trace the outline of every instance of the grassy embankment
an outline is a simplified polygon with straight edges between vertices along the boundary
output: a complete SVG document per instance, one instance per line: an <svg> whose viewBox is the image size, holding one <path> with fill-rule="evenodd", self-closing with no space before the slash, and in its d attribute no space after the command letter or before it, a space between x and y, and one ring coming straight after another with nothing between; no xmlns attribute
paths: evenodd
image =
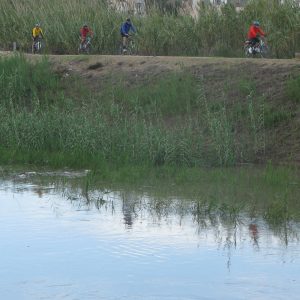
<svg viewBox="0 0 300 300"><path fill-rule="evenodd" d="M234 84L231 77L231 86L221 90L219 95L210 95L203 80L184 67L179 71L130 85L121 75L113 74L104 80L100 91L96 92L84 85L83 78L59 76L52 71L49 62L45 59L32 65L22 57L17 56L0 60L1 75L0 80L0 128L1 162L30 163L60 167L65 166L81 168L105 169L106 165L181 166L193 167L206 166L232 166L242 163L264 162L274 158L275 163L279 162L272 154L277 142L273 133L283 125L293 124L298 115L300 99L299 75L287 79L283 86L283 103L269 101L267 93L260 94L255 85L255 81L246 78L240 78ZM292 153L292 149L286 149L285 162L293 163L297 153ZM235 95L230 94L234 89Z"/></svg>
<svg viewBox="0 0 300 300"><path fill-rule="evenodd" d="M148 12L147 16L142 18L134 17L133 20L138 30L137 40L140 54L150 55L209 56L242 56L242 45L247 33L249 26L254 19L260 20L263 28L268 34L268 41L274 57L294 57L295 51L299 51L300 29L300 8L292 1L286 1L282 5L276 0L254 0L250 2L243 12L237 13L231 5L224 5L220 11L208 5L201 5L196 19L186 15L178 16L170 14L164 14L154 9ZM71 0L65 1L55 0L49 1L21 0L1 0L0 5L0 23L2 27L7 29L0 32L1 48L11 50L12 42L16 41L21 50L29 51L31 40L31 29L36 22L40 22L45 32L47 49L47 53L75 54L78 44L78 32L83 22L88 22L95 32L93 46L95 53L106 54L115 54L119 37L119 26L126 16L108 7L98 0L84 1Z"/></svg>

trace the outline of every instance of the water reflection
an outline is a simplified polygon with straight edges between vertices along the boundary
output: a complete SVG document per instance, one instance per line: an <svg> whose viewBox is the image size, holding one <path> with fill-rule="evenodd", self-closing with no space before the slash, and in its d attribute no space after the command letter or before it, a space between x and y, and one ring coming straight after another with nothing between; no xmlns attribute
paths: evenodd
<svg viewBox="0 0 300 300"><path fill-rule="evenodd" d="M151 219L151 223L159 225L163 223L172 224L176 218L179 226L182 226L186 218L192 217L191 221L197 234L200 235L208 231L214 231L215 240L219 244L223 244L223 247L228 249L237 247L238 240L237 237L242 235L244 238L246 233L245 228L248 228L247 232L254 248L259 250L260 238L259 232L260 228L267 230L271 230L273 235L278 237L286 246L292 241L299 240L298 229L298 223L286 220L277 224L270 224L258 213L254 216L252 211L250 215L242 209L238 209L214 202L202 201L191 199L178 199L170 197L163 198L155 197L141 192L129 191L125 190L119 191L111 191L106 189L92 190L86 190L79 185L71 186L65 182L61 185L50 184L46 186L15 184L22 181L25 177L21 177L22 180L15 181L14 188L18 192L27 190L31 190L41 198L54 192L62 194L64 198L68 199L77 210L92 210L95 208L100 212L105 213L110 212L112 216L120 212L123 216L123 223L126 229L133 229L135 223L139 223L144 219Z"/></svg>
<svg viewBox="0 0 300 300"><path fill-rule="evenodd" d="M131 206L129 205L129 201L122 199L122 212L124 216L124 222L127 228L131 229L133 224L133 220L136 216L133 215L134 211L133 211Z"/></svg>
<svg viewBox="0 0 300 300"><path fill-rule="evenodd" d="M268 222L269 218L264 218L265 213L255 208L250 208L245 206L246 200L239 202L238 198L233 201L233 205L214 199L211 201L202 197L196 199L192 198L187 199L183 198L165 197L151 196L151 192L135 191L124 189L120 191L114 191L103 188L89 188L81 181L70 183L72 179L85 176L87 171L83 172L63 172L50 172L42 173L30 172L14 175L14 179L11 183L15 191L19 192L29 190L35 193L41 199L45 196L54 192L60 194L69 201L79 210L92 210L95 208L100 212L108 213L108 211L113 215L121 212L123 216L123 223L126 229L133 229L134 225L144 219L151 219L151 222L158 225L163 222L172 223L176 217L180 226L181 226L184 219L190 217L196 232L199 235L208 230L214 230L214 235L219 244L221 238L223 245L228 248L237 246L237 235L241 233L244 237L246 232L238 232L243 228L248 227L248 235L252 242L254 248L259 249L260 238L259 229L269 230L283 242L287 246L290 241L299 240L299 224L289 219L278 220L278 222ZM47 183L42 185L34 184L35 180L40 181L42 174ZM64 180L67 176L68 180Z"/></svg>
<svg viewBox="0 0 300 300"><path fill-rule="evenodd" d="M289 218L277 223L266 217L255 202L255 209L237 201L227 202L200 196L187 198L171 195L160 196L151 190L116 189L101 187L92 187L79 180L73 180L69 173L67 180L48 175L37 179L32 175L3 179L0 185L0 245L1 249L0 290L6 299L91 299L169 299L246 299L279 299L297 299L300 291L298 278L300 274L299 223Z"/></svg>

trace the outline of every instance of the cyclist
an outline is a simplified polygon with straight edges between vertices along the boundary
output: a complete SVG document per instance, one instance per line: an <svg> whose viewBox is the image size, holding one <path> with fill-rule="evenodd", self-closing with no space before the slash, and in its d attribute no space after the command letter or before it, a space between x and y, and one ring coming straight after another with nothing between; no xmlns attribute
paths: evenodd
<svg viewBox="0 0 300 300"><path fill-rule="evenodd" d="M44 35L39 23L36 23L34 28L32 30L32 38L33 42L32 47L32 53L34 53L34 50L35 44L40 38L44 38Z"/></svg>
<svg viewBox="0 0 300 300"><path fill-rule="evenodd" d="M260 27L260 25L259 21L254 21L252 25L250 27L248 33L248 39L250 43L251 46L254 47L258 44L260 43L260 37L265 37L266 35L262 30Z"/></svg>
<svg viewBox="0 0 300 300"><path fill-rule="evenodd" d="M129 36L129 32L131 31L135 33L136 33L136 29L133 25L130 18L127 18L125 22L121 25L120 32L122 39L123 52L124 54L127 50L127 44Z"/></svg>
<svg viewBox="0 0 300 300"><path fill-rule="evenodd" d="M85 43L88 36L91 36L89 37L93 38L93 32L89 26L86 23L82 25L84 26L80 29L80 40L81 38L80 48L82 48L84 44Z"/></svg>

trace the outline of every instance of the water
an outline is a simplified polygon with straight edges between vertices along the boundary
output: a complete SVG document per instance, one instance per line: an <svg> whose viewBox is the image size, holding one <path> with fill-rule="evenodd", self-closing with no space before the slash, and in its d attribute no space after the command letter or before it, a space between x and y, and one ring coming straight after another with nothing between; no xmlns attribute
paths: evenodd
<svg viewBox="0 0 300 300"><path fill-rule="evenodd" d="M250 218L246 213L240 213L238 217L226 219L216 214L197 216L193 213L193 202L175 198L159 201L146 193L125 190L113 191L104 189L91 191L87 196L82 189L68 184L69 174L63 174L66 179L63 185L57 184L50 178L37 183L30 174L22 174L2 180L0 187L0 299L10 300L55 299L135 299L148 300L161 299L165 300L222 299L299 299L300 289L300 257L299 226L295 222L292 229L287 224L275 229L270 227L262 217Z"/></svg>

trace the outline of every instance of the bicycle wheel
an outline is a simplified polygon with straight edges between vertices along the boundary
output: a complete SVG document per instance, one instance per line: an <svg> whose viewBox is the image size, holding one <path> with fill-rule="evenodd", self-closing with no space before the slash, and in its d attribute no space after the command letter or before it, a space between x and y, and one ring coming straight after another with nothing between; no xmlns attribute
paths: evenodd
<svg viewBox="0 0 300 300"><path fill-rule="evenodd" d="M268 47L265 45L264 44L261 48L260 54L262 58L268 58L269 54Z"/></svg>
<svg viewBox="0 0 300 300"><path fill-rule="evenodd" d="M138 53L137 44L133 41L131 41L128 48L129 53L127 54L132 55L138 55Z"/></svg>
<svg viewBox="0 0 300 300"><path fill-rule="evenodd" d="M253 54L251 50L251 46L247 44L247 45L244 46L244 53L246 58L254 57L253 56Z"/></svg>
<svg viewBox="0 0 300 300"><path fill-rule="evenodd" d="M122 42L118 42L116 46L115 54L118 55L122 55L123 53L122 54L123 50L123 47Z"/></svg>
<svg viewBox="0 0 300 300"><path fill-rule="evenodd" d="M87 55L91 53L92 48L90 43L86 45L85 50L85 54L87 54Z"/></svg>
<svg viewBox="0 0 300 300"><path fill-rule="evenodd" d="M39 41L35 43L33 47L33 54L37 54L40 53L41 49L41 42Z"/></svg>

